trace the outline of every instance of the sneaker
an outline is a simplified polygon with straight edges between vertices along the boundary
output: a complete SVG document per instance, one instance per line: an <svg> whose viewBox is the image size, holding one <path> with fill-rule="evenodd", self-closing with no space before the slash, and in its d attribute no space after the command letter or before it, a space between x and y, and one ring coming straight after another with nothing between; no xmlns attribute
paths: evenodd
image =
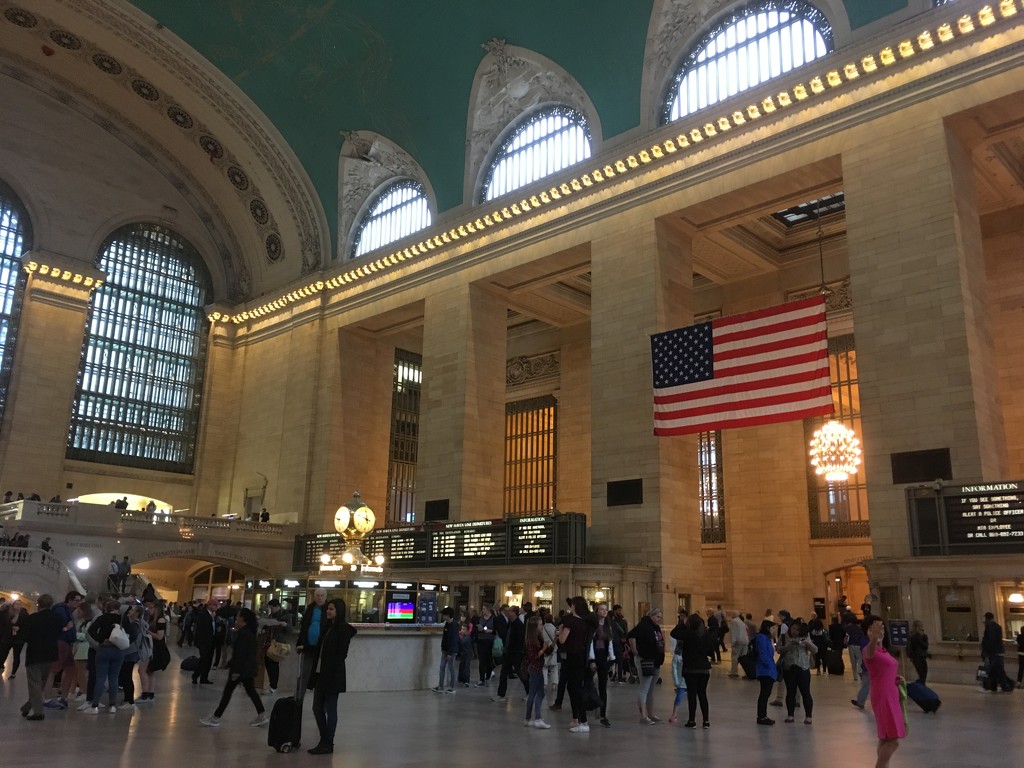
<svg viewBox="0 0 1024 768"><path fill-rule="evenodd" d="M93 715L97 715L99 712L99 708L96 706L91 706L83 710L88 714Z"/></svg>
<svg viewBox="0 0 1024 768"><path fill-rule="evenodd" d="M569 728L570 732L577 733L589 733L590 731L589 725L586 723L581 723L576 725Z"/></svg>
<svg viewBox="0 0 1024 768"><path fill-rule="evenodd" d="M600 717L600 724L606 728L610 728L611 727L611 723L610 722L606 717L602 717L601 719Z"/></svg>
<svg viewBox="0 0 1024 768"><path fill-rule="evenodd" d="M532 727L534 721L528 719L523 722L523 726L526 727Z"/></svg>
<svg viewBox="0 0 1024 768"><path fill-rule="evenodd" d="M219 718L213 716L209 716L200 719L200 723L205 726L210 727L220 727L221 724Z"/></svg>
<svg viewBox="0 0 1024 768"><path fill-rule="evenodd" d="M770 726L774 725L775 721L769 717L757 718L757 724L761 725Z"/></svg>
<svg viewBox="0 0 1024 768"><path fill-rule="evenodd" d="M109 714L115 714L117 711L117 706L113 705L110 705L107 710Z"/></svg>
<svg viewBox="0 0 1024 768"><path fill-rule="evenodd" d="M464 682L460 684L463 686L461 687L468 688L470 687L470 683L466 682Z"/></svg>
<svg viewBox="0 0 1024 768"><path fill-rule="evenodd" d="M270 695L275 695L277 692L277 688L271 687L269 687L268 690Z"/></svg>
<svg viewBox="0 0 1024 768"><path fill-rule="evenodd" d="M654 723L658 723L661 722L661 719L655 716L651 715L649 717L650 721L651 719Z"/></svg>
<svg viewBox="0 0 1024 768"><path fill-rule="evenodd" d="M704 721L702 727L702 728L706 730L710 729L711 726L709 721Z"/></svg>
<svg viewBox="0 0 1024 768"><path fill-rule="evenodd" d="M656 721L648 717L642 717L639 721L640 724L647 725L652 725L656 724Z"/></svg>
<svg viewBox="0 0 1024 768"><path fill-rule="evenodd" d="M812 720L809 716L808 718L805 718L803 722L804 722L805 725L812 725Z"/></svg>
<svg viewBox="0 0 1024 768"><path fill-rule="evenodd" d="M44 715L40 714L32 714L30 715L26 715L25 719L29 721L39 721L44 720Z"/></svg>
<svg viewBox="0 0 1024 768"><path fill-rule="evenodd" d="M249 723L250 727L258 728L268 724L269 722L269 718L266 713L262 713Z"/></svg>
<svg viewBox="0 0 1024 768"><path fill-rule="evenodd" d="M671 724L673 724L677 722L677 718L674 716L670 716L667 721Z"/></svg>
<svg viewBox="0 0 1024 768"><path fill-rule="evenodd" d="M794 717L790 716L789 716L785 718L784 723L794 723Z"/></svg>
<svg viewBox="0 0 1024 768"><path fill-rule="evenodd" d="M117 709L130 711L134 711L136 709L136 705L133 703L127 703L127 702L120 705Z"/></svg>
<svg viewBox="0 0 1024 768"><path fill-rule="evenodd" d="M544 721L543 719L535 719L532 724L534 728L541 729L551 729L552 726Z"/></svg>
<svg viewBox="0 0 1024 768"><path fill-rule="evenodd" d="M562 705L559 703L553 703L553 704L549 706L549 709L554 711L558 711L562 709Z"/></svg>
<svg viewBox="0 0 1024 768"><path fill-rule="evenodd" d="M475 684L475 687L486 687L487 683L484 681L480 681Z"/></svg>
<svg viewBox="0 0 1024 768"><path fill-rule="evenodd" d="M46 699L43 704L44 708L54 710L60 710L67 709L67 705L60 702L60 700L52 699Z"/></svg>
<svg viewBox="0 0 1024 768"><path fill-rule="evenodd" d="M784 703L780 700L774 700L770 702L770 706L782 707Z"/></svg>
<svg viewBox="0 0 1024 768"><path fill-rule="evenodd" d="M504 702L507 700L506 697L502 696L493 696L492 695L491 700L495 702Z"/></svg>
<svg viewBox="0 0 1024 768"><path fill-rule="evenodd" d="M692 729L696 729L696 725L695 721L688 721L684 723L684 727Z"/></svg>
<svg viewBox="0 0 1024 768"><path fill-rule="evenodd" d="M78 693L72 700L75 702L80 702L85 701L87 697L85 693Z"/></svg>
<svg viewBox="0 0 1024 768"><path fill-rule="evenodd" d="M77 710L83 712L89 710L93 708L92 703L88 701L85 701L77 707Z"/></svg>
<svg viewBox="0 0 1024 768"><path fill-rule="evenodd" d="M433 692L438 693L444 693L444 689L440 686L436 686L431 689Z"/></svg>
<svg viewBox="0 0 1024 768"><path fill-rule="evenodd" d="M454 695L456 694L456 690L454 688L450 688L445 691L446 694L450 695Z"/></svg>

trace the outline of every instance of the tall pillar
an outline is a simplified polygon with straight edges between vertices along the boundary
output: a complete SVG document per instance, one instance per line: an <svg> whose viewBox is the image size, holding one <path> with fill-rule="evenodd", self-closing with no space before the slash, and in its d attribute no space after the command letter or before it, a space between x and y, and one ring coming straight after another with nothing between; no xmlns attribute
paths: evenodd
<svg viewBox="0 0 1024 768"><path fill-rule="evenodd" d="M421 522L426 502L448 500L450 520L471 520L501 517L504 482L504 445L505 369L507 326L505 301L474 285L463 285L437 292L426 299L423 346L423 382L421 400L419 459L417 469L417 517Z"/></svg>
<svg viewBox="0 0 1024 768"><path fill-rule="evenodd" d="M903 487L892 484L889 455L898 452L950 448L954 482L1004 479L1005 445L993 348L986 312L986 283L971 158L941 119L921 107L887 131L886 138L843 151L851 282L862 409L863 439L874 554L878 557L909 555L909 539Z"/></svg>
<svg viewBox="0 0 1024 768"><path fill-rule="evenodd" d="M591 380L592 384L592 505L589 555L593 562L644 564L656 568L652 599L657 605L675 606L677 592L691 593L702 597L696 442L694 437L655 437L653 433L652 377L650 335L692 323L692 256L689 239L663 223L647 220L636 222L626 216L606 222L608 235L592 240ZM609 507L607 503L608 482L641 479L644 497L640 503ZM637 610L627 606L627 616Z"/></svg>
<svg viewBox="0 0 1024 768"><path fill-rule="evenodd" d="M589 328L582 326L563 331L564 338L560 351L560 382L558 394L557 445L558 459L557 482L557 506L560 511L589 514L591 509L591 377Z"/></svg>
<svg viewBox="0 0 1024 768"><path fill-rule="evenodd" d="M53 253L36 250L23 255L22 263L46 264L49 272L34 271L28 277L19 323L16 348L3 422L0 462L0 486L28 495L37 491L45 500L55 493L67 496L62 478L70 419L76 392L76 385L91 291L82 278L101 279L103 274L91 266ZM77 282L63 278L64 274L80 276Z"/></svg>

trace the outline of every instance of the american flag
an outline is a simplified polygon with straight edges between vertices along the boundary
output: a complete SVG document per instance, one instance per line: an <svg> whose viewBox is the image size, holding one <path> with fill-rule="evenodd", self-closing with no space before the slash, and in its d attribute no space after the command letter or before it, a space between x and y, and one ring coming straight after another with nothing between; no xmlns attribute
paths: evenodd
<svg viewBox="0 0 1024 768"><path fill-rule="evenodd" d="M834 412L830 384L824 296L814 297L736 316L718 319L654 335L651 339L653 372L655 435L669 436L787 421Z"/></svg>

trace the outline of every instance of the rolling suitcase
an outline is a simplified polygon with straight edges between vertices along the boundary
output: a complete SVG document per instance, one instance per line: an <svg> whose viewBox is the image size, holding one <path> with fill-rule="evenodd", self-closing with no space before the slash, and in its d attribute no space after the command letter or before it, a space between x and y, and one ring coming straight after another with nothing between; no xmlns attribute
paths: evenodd
<svg viewBox="0 0 1024 768"><path fill-rule="evenodd" d="M277 699L272 709L268 729L268 745L278 752L285 753L296 750L300 747L301 735L302 706L299 700L293 696ZM296 682L296 692L301 681L301 667L302 661L300 657L299 662L299 677Z"/></svg>
<svg viewBox="0 0 1024 768"><path fill-rule="evenodd" d="M845 665L841 649L830 648L825 651L824 658L826 670L829 675L842 676L845 672Z"/></svg>
<svg viewBox="0 0 1024 768"><path fill-rule="evenodd" d="M915 681L907 684L907 696L913 701L926 713L935 713L941 705L941 701L936 692L919 681Z"/></svg>

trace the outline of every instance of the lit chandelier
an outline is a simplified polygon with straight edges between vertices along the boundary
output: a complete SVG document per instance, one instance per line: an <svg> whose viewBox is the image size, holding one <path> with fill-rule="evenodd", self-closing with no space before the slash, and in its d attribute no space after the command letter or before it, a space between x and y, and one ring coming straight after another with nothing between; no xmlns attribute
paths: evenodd
<svg viewBox="0 0 1024 768"><path fill-rule="evenodd" d="M824 475L826 482L846 482L851 474L855 474L861 460L860 442L853 431L838 421L828 421L815 432L810 444L810 459L817 475Z"/></svg>

